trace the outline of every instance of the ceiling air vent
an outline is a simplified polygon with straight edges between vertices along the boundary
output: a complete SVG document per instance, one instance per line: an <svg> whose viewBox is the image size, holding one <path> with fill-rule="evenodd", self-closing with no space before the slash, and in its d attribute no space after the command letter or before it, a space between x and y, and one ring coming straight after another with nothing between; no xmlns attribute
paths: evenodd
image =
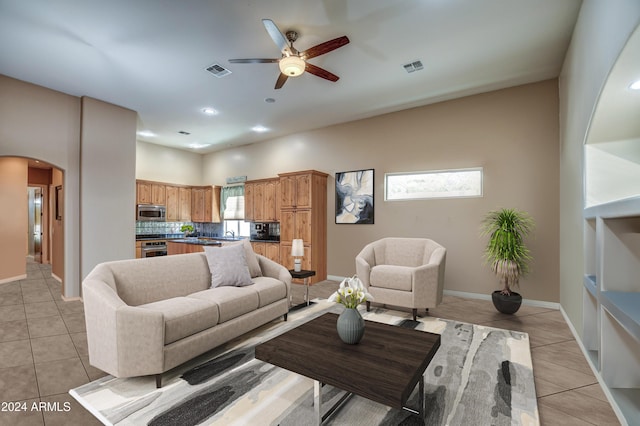
<svg viewBox="0 0 640 426"><path fill-rule="evenodd" d="M214 64L206 68L206 70L212 73L215 77L220 78L221 78L230 74L231 74L231 71L225 68L218 64Z"/></svg>
<svg viewBox="0 0 640 426"><path fill-rule="evenodd" d="M407 73L411 73L423 69L423 65L421 61L419 60L413 62L402 65L407 72Z"/></svg>

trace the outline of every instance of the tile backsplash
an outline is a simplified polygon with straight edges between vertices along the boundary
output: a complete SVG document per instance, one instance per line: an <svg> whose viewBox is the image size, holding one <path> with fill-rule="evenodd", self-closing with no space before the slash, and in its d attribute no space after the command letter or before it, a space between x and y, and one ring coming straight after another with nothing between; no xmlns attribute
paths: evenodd
<svg viewBox="0 0 640 426"><path fill-rule="evenodd" d="M170 236L181 236L184 234L180 230L181 227L186 224L192 224L199 236L208 237L220 237L223 233L223 223L203 223L181 222L164 222L142 221L136 221L136 235L164 234Z"/></svg>

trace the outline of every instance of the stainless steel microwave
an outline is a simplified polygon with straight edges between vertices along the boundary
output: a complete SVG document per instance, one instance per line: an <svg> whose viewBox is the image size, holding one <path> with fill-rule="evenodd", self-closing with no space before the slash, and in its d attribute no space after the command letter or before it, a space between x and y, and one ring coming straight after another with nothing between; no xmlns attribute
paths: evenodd
<svg viewBox="0 0 640 426"><path fill-rule="evenodd" d="M137 207L137 221L166 221L166 210L165 206L156 205L152 205L139 204Z"/></svg>

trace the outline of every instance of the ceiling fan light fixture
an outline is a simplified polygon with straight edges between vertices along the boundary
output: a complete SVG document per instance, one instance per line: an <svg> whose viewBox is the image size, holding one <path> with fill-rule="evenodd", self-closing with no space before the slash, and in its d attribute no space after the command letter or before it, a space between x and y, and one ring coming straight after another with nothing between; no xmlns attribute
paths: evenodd
<svg viewBox="0 0 640 426"><path fill-rule="evenodd" d="M290 77L298 76L304 73L306 64L304 60L297 56L290 56L282 58L279 62L279 67L282 73Z"/></svg>

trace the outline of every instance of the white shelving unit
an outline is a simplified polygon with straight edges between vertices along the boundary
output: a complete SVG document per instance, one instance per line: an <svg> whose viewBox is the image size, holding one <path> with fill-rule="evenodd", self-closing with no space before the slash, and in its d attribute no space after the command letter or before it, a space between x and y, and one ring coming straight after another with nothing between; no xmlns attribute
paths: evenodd
<svg viewBox="0 0 640 426"><path fill-rule="evenodd" d="M634 424L640 417L640 196L584 209L585 270L583 296L583 343L593 364L597 367L603 380L628 424Z"/></svg>

